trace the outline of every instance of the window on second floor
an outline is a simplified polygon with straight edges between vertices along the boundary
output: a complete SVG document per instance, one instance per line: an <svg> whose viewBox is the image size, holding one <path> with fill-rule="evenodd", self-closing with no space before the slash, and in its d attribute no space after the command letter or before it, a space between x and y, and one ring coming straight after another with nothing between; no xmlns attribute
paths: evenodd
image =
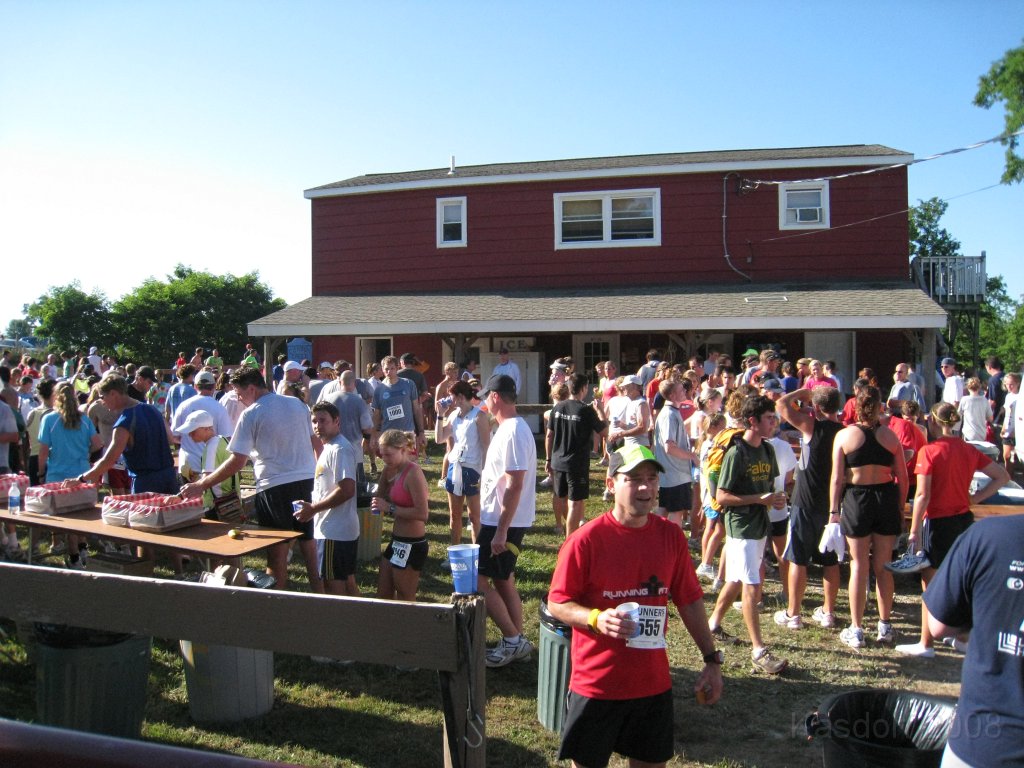
<svg viewBox="0 0 1024 768"><path fill-rule="evenodd" d="M660 245L660 191L656 189L560 194L554 195L555 221L555 249Z"/></svg>
<svg viewBox="0 0 1024 768"><path fill-rule="evenodd" d="M824 229L830 227L829 195L828 181L813 182L784 183L779 186L779 229Z"/></svg>
<svg viewBox="0 0 1024 768"><path fill-rule="evenodd" d="M437 247L464 247L468 244L466 227L467 197L454 197L437 199L436 227Z"/></svg>

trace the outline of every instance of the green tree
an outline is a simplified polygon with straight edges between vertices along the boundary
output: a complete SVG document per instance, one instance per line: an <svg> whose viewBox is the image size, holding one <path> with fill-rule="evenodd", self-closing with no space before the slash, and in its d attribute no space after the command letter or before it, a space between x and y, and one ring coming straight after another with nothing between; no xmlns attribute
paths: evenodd
<svg viewBox="0 0 1024 768"><path fill-rule="evenodd" d="M948 203L936 197L926 200L919 200L917 205L910 208L909 215L910 256L955 257L960 255L960 243L945 229L939 226L939 221L948 208Z"/></svg>
<svg viewBox="0 0 1024 768"><path fill-rule="evenodd" d="M1006 326L1006 332L1000 348L1000 355L1008 371L1013 370L1020 371L1024 365L1024 303L1017 306L1013 316Z"/></svg>
<svg viewBox="0 0 1024 768"><path fill-rule="evenodd" d="M1006 148L1006 165L1001 180L1004 184L1018 183L1024 180L1024 159L1016 151L1020 137L1011 135L1020 131L1024 126L1024 45L1006 52L1002 58L993 63L989 71L979 79L979 87L974 99L974 105L988 109L1001 101L1005 106L1005 137L1002 142Z"/></svg>
<svg viewBox="0 0 1024 768"><path fill-rule="evenodd" d="M35 302L25 308L26 319L36 324L36 334L50 338L50 346L63 350L83 350L93 345L107 349L112 339L111 317L107 299L99 292L87 293L82 290L79 283L76 281L67 285L52 288Z"/></svg>
<svg viewBox="0 0 1024 768"><path fill-rule="evenodd" d="M121 343L132 359L162 367L168 367L180 351L191 352L195 347L218 348L225 359L239 358L247 340L246 322L285 307L285 301L273 298L270 288L261 282L256 272L237 277L230 275L219 276L178 265L166 281L150 279L112 305L114 325Z"/></svg>
<svg viewBox="0 0 1024 768"><path fill-rule="evenodd" d="M20 319L12 319L9 323L5 333L6 338L16 340L22 337L32 336L33 332L33 324L28 319L22 318Z"/></svg>
<svg viewBox="0 0 1024 768"><path fill-rule="evenodd" d="M1018 304L1009 296L1004 278L1000 275L987 278L985 300L981 305L979 313L979 350L980 362L990 355L997 355L1005 361L1014 357L1014 345L1018 343L1017 339L1011 337L1010 327L1018 310ZM971 360L973 353L972 341L967 334L962 333L957 336L953 351L954 358L965 361Z"/></svg>

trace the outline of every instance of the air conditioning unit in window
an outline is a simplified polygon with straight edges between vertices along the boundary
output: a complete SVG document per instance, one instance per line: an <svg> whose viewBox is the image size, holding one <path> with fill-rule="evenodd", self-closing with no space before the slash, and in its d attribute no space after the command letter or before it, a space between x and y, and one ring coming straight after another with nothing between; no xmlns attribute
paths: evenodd
<svg viewBox="0 0 1024 768"><path fill-rule="evenodd" d="M820 223L822 220L822 208L794 208L797 223Z"/></svg>

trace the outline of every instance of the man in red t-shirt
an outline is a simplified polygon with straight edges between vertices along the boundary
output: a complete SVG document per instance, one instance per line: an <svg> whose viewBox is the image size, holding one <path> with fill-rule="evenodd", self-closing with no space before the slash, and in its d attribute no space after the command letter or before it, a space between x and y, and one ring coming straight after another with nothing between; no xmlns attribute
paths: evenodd
<svg viewBox="0 0 1024 768"><path fill-rule="evenodd" d="M685 536L679 527L651 513L658 504L658 475L663 469L647 446L630 445L612 454L610 474L605 483L615 497L614 508L571 534L561 549L548 596L548 607L553 616L573 627L568 707L558 759L572 759L574 765L606 766L612 752L653 765L664 765L673 755L672 687L665 641L670 597L706 663L694 686L699 701L710 705L719 699L722 691L721 652L715 649ZM636 620L618 606L628 602L639 604Z"/></svg>

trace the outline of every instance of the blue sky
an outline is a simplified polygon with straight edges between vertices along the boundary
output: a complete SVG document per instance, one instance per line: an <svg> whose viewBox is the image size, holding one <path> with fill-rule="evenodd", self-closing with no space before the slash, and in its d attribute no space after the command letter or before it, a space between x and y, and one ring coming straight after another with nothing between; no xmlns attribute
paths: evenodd
<svg viewBox="0 0 1024 768"><path fill-rule="evenodd" d="M218 273L255 271L289 303L310 295L309 205L303 189L362 174L447 166L451 153L461 165L576 157L704 150L880 143L923 157L1000 134L1003 112L972 106L978 78L1005 50L1024 44L1024 2L1008 1L697 3L675 2L319 2L119 2L0 0L0 250L5 278L0 296L0 330L49 287L75 280L116 300L151 275L163 279L177 262ZM933 196L953 198L943 224L971 255L987 250L989 274L1003 274L1014 297L1024 292L1024 186L984 188L999 182L1003 147L992 145L910 169L910 203Z"/></svg>

